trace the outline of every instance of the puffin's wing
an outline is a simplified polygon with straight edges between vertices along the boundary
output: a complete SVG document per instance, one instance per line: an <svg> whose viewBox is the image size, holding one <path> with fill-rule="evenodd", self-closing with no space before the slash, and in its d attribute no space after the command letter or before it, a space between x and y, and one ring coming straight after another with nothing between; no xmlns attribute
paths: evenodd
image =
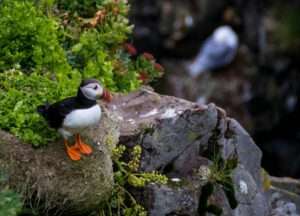
<svg viewBox="0 0 300 216"><path fill-rule="evenodd" d="M68 114L74 110L76 106L76 102L75 98L68 98L53 104L49 107L47 115L47 120L50 126L54 128L60 128L64 119Z"/></svg>

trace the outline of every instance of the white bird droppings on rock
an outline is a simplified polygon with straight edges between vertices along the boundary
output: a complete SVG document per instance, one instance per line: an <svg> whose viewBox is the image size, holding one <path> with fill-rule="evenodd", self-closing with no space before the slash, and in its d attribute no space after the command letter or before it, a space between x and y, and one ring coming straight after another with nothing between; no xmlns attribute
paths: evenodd
<svg viewBox="0 0 300 216"><path fill-rule="evenodd" d="M167 109L161 116L161 119L173 118L177 116L179 113L177 113L175 109L171 108Z"/></svg>
<svg viewBox="0 0 300 216"><path fill-rule="evenodd" d="M127 121L131 124L135 124L135 120L133 119L128 119Z"/></svg>
<svg viewBox="0 0 300 216"><path fill-rule="evenodd" d="M140 118L146 118L157 114L158 112L158 111L156 108L147 113L143 114L140 115Z"/></svg>
<svg viewBox="0 0 300 216"><path fill-rule="evenodd" d="M248 194L248 186L246 182L241 180L239 183L239 189L242 194Z"/></svg>
<svg viewBox="0 0 300 216"><path fill-rule="evenodd" d="M181 182L181 179L179 178L171 178L172 183L173 182L177 182L175 183Z"/></svg>
<svg viewBox="0 0 300 216"><path fill-rule="evenodd" d="M117 119L123 121L123 117L119 115L116 115Z"/></svg>

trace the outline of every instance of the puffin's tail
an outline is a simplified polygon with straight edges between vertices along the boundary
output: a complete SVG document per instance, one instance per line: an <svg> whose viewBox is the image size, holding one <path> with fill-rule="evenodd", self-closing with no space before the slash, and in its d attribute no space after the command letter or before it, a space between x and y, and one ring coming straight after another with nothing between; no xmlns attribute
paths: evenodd
<svg viewBox="0 0 300 216"><path fill-rule="evenodd" d="M50 106L49 102L48 104L47 102L46 104L38 106L37 108L37 112L45 118L47 118L48 110Z"/></svg>

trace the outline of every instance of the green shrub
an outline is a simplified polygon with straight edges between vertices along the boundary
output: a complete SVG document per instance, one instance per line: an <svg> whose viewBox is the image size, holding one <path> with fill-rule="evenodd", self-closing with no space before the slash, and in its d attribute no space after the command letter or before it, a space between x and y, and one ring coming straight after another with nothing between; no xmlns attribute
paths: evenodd
<svg viewBox="0 0 300 216"><path fill-rule="evenodd" d="M23 204L22 204L20 196L14 192L8 189L2 189L4 190L0 190L0 215L3 216L16 216L21 212Z"/></svg>
<svg viewBox="0 0 300 216"><path fill-rule="evenodd" d="M60 45L58 39L59 32L58 29L58 23L53 19L46 16L29 1L4 0L0 6L0 72L16 67L22 69L23 71L30 72L34 70L42 72L44 71L57 72L62 73L70 68L67 62L64 51Z"/></svg>
<svg viewBox="0 0 300 216"><path fill-rule="evenodd" d="M76 93L76 88L80 82L80 74L73 74L72 80L65 78L64 81L59 83L37 73L33 73L27 75L17 70L12 70L4 73L0 73L0 120L0 128L4 129L11 132L17 136L27 142L30 142L35 145L51 141L56 138L56 133L52 130L49 129L46 123L39 115L36 111L36 107L45 101L51 102ZM73 88L68 89L67 86L72 86Z"/></svg>
<svg viewBox="0 0 300 216"><path fill-rule="evenodd" d="M105 0L57 0L57 5L58 3L59 8L64 10L69 11L73 13L77 12L80 16L88 17L92 16L96 12L97 8L101 6L104 1Z"/></svg>
<svg viewBox="0 0 300 216"><path fill-rule="evenodd" d="M2 0L0 8L0 128L8 131L25 141L37 146L47 143L55 139L58 135L47 126L43 118L36 113L36 107L46 102L52 103L65 97L75 95L81 78L95 78L100 80L104 86L113 91L126 92L136 89L145 81L143 77L147 77L148 82L162 75L155 63L155 59L147 59L139 55L136 60L132 60L131 54L124 49L124 44L132 29L128 22L127 15L129 7L125 0L94 0L76 1L44 0L39 1L31 0Z"/></svg>

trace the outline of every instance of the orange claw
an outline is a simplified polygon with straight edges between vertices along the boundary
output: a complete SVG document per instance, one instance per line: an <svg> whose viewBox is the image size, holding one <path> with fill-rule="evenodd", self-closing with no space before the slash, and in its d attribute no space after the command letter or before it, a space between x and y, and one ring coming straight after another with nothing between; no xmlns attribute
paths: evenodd
<svg viewBox="0 0 300 216"><path fill-rule="evenodd" d="M76 142L75 146L79 149L82 154L90 155L92 152L92 148L88 145L84 143L81 139L80 135L78 134L76 134Z"/></svg>
<svg viewBox="0 0 300 216"><path fill-rule="evenodd" d="M66 151L68 155L71 160L76 161L80 160L81 158L80 152L78 150L76 146L69 147L68 142L67 140L64 140L64 143L66 147Z"/></svg>

